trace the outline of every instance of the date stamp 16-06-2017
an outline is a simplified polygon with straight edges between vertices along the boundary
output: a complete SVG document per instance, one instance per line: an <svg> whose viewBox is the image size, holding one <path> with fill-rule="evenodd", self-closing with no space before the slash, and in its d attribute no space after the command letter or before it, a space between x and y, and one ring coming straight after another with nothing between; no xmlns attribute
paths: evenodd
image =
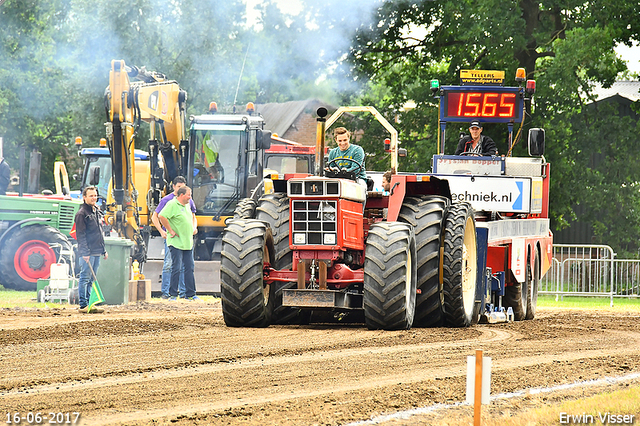
<svg viewBox="0 0 640 426"><path fill-rule="evenodd" d="M80 412L7 412L5 424L17 425L21 424L30 425L65 425L76 424L80 418Z"/></svg>

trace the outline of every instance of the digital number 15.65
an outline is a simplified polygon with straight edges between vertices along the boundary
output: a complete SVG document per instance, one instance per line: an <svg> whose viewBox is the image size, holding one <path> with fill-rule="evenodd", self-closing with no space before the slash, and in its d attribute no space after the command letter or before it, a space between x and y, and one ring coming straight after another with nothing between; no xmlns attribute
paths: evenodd
<svg viewBox="0 0 640 426"><path fill-rule="evenodd" d="M448 116L467 117L507 118L515 118L516 97L516 93L482 92L464 92L460 93L450 93L448 101Z"/></svg>

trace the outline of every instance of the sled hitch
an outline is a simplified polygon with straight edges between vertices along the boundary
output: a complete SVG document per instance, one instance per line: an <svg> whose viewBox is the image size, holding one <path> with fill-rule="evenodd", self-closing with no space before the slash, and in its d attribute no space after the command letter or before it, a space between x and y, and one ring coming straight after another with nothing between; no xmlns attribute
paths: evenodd
<svg viewBox="0 0 640 426"><path fill-rule="evenodd" d="M352 309L363 309L363 298L361 294L347 293L342 291L328 290L304 289L285 289L283 292L283 299L282 306L305 308L329 308Z"/></svg>

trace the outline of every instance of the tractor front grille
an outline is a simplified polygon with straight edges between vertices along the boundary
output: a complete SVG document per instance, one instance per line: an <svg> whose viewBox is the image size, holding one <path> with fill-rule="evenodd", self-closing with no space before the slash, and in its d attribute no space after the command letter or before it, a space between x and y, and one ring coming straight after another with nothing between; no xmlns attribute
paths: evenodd
<svg viewBox="0 0 640 426"><path fill-rule="evenodd" d="M68 235L71 230L72 229L75 217L75 213L76 209L73 206L61 205L59 210L58 225L58 229L64 234Z"/></svg>
<svg viewBox="0 0 640 426"><path fill-rule="evenodd" d="M296 245L322 245L333 246L337 244L337 201L315 200L294 200L292 203L293 216L291 244Z"/></svg>

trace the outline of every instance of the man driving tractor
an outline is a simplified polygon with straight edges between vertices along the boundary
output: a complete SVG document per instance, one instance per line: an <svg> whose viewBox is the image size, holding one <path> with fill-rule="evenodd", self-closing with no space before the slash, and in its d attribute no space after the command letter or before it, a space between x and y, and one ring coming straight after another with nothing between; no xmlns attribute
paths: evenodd
<svg viewBox="0 0 640 426"><path fill-rule="evenodd" d="M364 149L358 145L352 144L350 142L351 133L345 127L339 127L334 130L334 138L338 146L330 151L327 164L328 167L334 166L352 172L356 173L357 182L366 188L367 184L366 182L365 159Z"/></svg>

